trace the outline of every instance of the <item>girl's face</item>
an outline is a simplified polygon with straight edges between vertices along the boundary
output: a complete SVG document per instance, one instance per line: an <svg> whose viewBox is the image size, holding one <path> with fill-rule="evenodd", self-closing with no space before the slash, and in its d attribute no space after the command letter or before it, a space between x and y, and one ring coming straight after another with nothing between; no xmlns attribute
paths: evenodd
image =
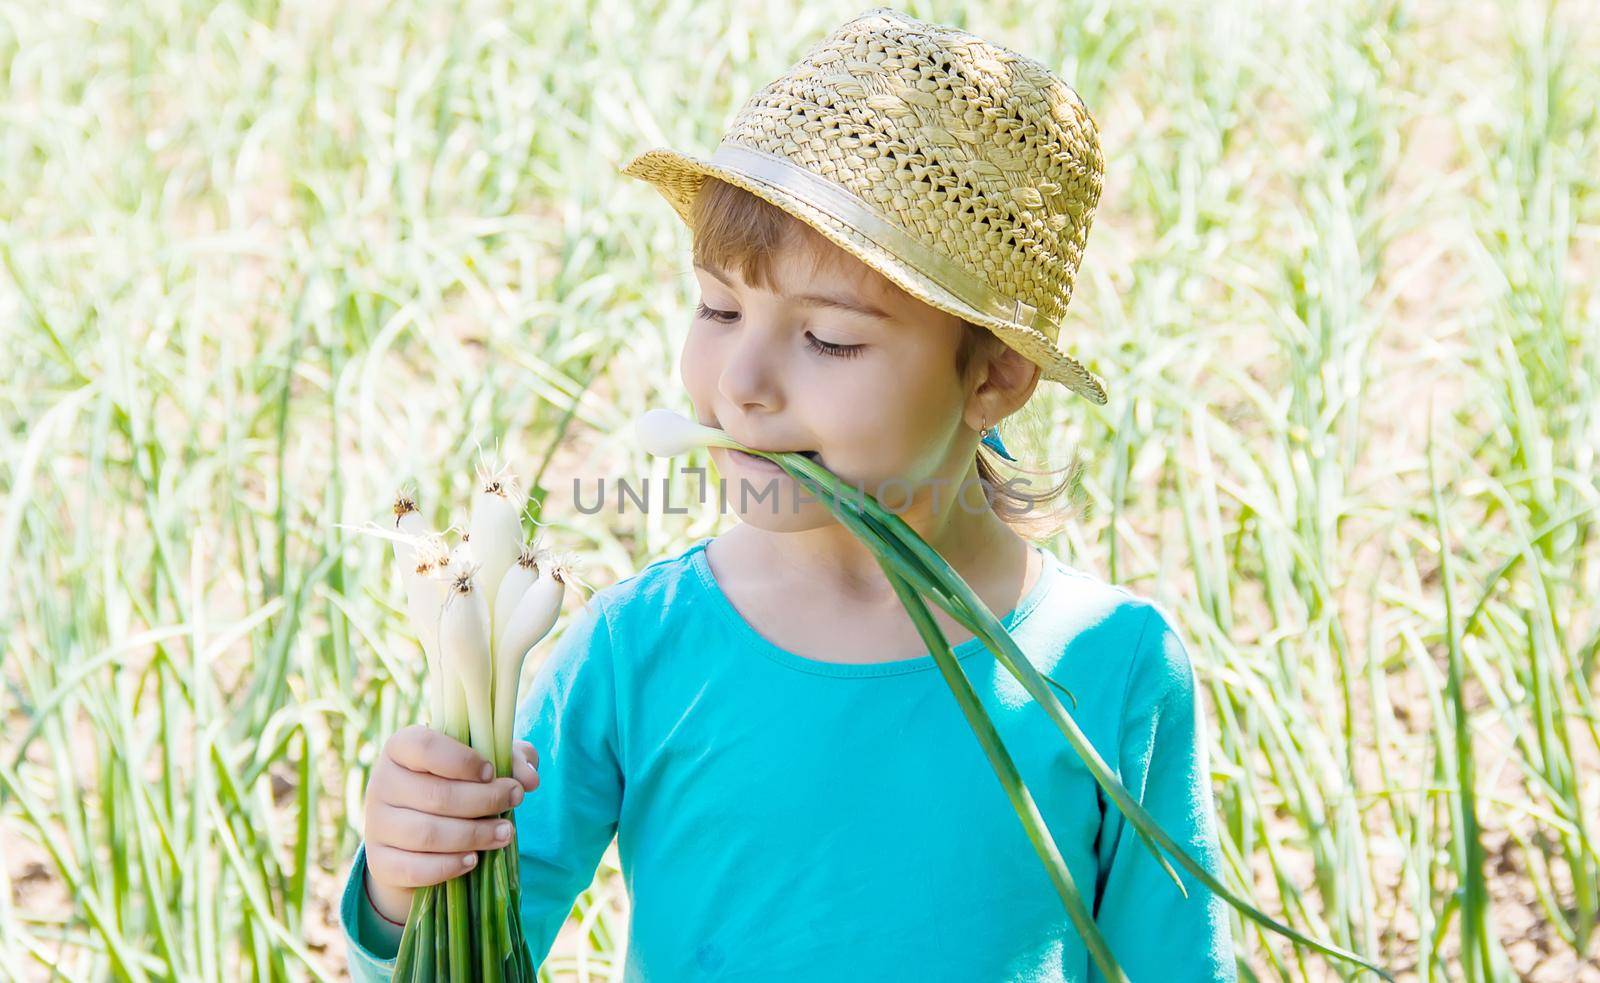
<svg viewBox="0 0 1600 983"><path fill-rule="evenodd" d="M773 290L746 283L733 271L693 267L702 294L678 368L702 424L718 427L748 446L775 451L815 451L829 470L899 511L911 495L924 500L943 478L939 499L949 503L972 464L971 429L964 419L969 397L954 361L963 322L904 293L851 255L826 242L820 249L794 245L772 256ZM788 475L775 465L719 447L710 451L726 483L727 504L745 521L773 531L798 531L834 521L823 505L805 500Z"/></svg>

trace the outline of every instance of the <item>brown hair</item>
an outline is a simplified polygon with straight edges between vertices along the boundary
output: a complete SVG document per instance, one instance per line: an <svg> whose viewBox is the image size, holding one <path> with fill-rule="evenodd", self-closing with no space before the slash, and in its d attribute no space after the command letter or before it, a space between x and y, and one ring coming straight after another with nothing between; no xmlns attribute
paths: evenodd
<svg viewBox="0 0 1600 983"><path fill-rule="evenodd" d="M708 175L692 204L693 262L702 267L733 271L748 283L770 290L774 288L770 255L784 247L799 247L820 264L830 254L833 243L806 223L741 188ZM1025 538L1043 538L1054 533L1077 508L1084 466L1076 454L1062 482L1036 493L1028 490L1032 482L1020 481L1021 488L1005 482L998 470L999 455L980 443L976 458L979 479L995 514ZM997 336L982 326L962 319L964 330L955 354L955 370L962 379L985 357L1006 347ZM1041 507L1070 491L1068 505L1046 513ZM1037 475L1055 473L1047 469L1034 469L1006 463L1017 471Z"/></svg>

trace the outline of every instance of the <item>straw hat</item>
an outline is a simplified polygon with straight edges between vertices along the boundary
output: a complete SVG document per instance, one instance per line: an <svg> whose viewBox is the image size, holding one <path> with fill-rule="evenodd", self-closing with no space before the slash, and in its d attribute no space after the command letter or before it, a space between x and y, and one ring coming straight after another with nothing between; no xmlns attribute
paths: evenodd
<svg viewBox="0 0 1600 983"><path fill-rule="evenodd" d="M1056 345L1102 185L1103 161L1096 124L1076 92L1040 63L962 30L921 21L889 8L869 8L814 45L792 68L748 98L709 159L656 147L633 158L620 172L652 184L691 228L693 198L708 175L745 189L800 219L922 302L985 327L1042 369L1042 375L1099 404L1107 402L1103 381Z"/></svg>

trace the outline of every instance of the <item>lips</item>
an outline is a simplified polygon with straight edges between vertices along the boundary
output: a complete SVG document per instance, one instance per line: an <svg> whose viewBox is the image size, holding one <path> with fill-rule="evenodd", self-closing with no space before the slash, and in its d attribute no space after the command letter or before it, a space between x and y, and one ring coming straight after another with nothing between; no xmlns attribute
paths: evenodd
<svg viewBox="0 0 1600 983"><path fill-rule="evenodd" d="M806 450L804 451L792 451L789 453L796 453L809 459L816 463L820 463L820 453L814 450Z"/></svg>
<svg viewBox="0 0 1600 983"><path fill-rule="evenodd" d="M777 463L760 454L750 454L740 451L733 451L736 455L754 464L777 468ZM822 464L820 452L814 451L793 451L788 453L797 453L820 465ZM770 451L766 453L784 453L780 452Z"/></svg>
<svg viewBox="0 0 1600 983"><path fill-rule="evenodd" d="M798 453L821 465L820 452L815 450L804 450L796 449L782 450L762 448L744 441L739 441L754 450L769 453ZM703 425L726 431L716 420L703 423Z"/></svg>

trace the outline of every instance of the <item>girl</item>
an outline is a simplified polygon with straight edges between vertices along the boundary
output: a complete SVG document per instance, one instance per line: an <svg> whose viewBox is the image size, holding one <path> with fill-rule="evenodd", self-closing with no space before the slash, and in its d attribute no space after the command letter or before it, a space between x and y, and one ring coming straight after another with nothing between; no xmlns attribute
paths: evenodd
<svg viewBox="0 0 1600 983"><path fill-rule="evenodd" d="M474 752L421 727L391 738L369 784L365 833L340 906L356 978L387 976L413 889L458 875L477 849L496 846L494 814L515 804L525 927L539 962L615 836L631 908L625 980L807 980L1090 981L1100 977L964 716L872 554L772 463L719 448L712 451L741 522L596 593L561 635L520 704L517 778L482 782ZM654 185L691 227L700 300L678 368L699 421L763 451L804 451L900 513L998 613L1030 661L1077 697L1070 712L1128 789L1189 852L1216 871L1219 854L1196 681L1184 643L1160 606L1076 569L1013 531L1043 499L1001 484L989 453L1009 458L992 427L1025 404L1043 378L1103 404L1103 383L1054 345L1100 190L1102 163L1095 124L1073 91L1036 63L968 34L877 7L846 23L747 103L710 161L655 149L623 170ZM930 605L1014 759L1114 954L1132 981L1235 979L1226 905L1184 871L1185 900L1044 713L975 637Z"/></svg>

